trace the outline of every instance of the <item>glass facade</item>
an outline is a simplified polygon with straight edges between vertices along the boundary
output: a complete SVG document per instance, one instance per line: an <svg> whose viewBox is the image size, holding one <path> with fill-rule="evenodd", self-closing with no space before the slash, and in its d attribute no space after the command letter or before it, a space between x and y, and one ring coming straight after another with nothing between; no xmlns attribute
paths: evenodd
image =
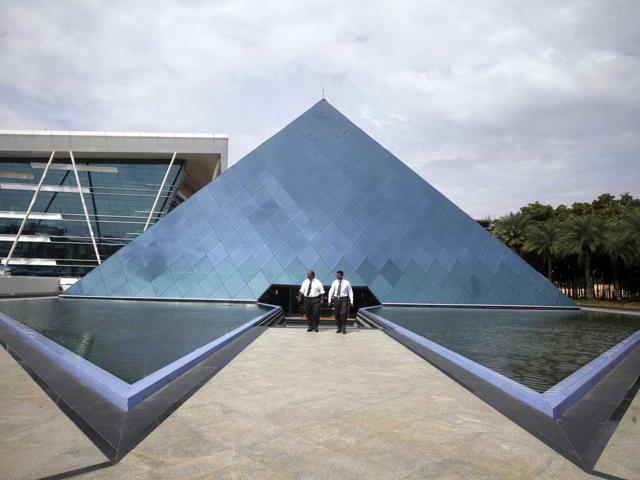
<svg viewBox="0 0 640 480"><path fill-rule="evenodd" d="M54 158L13 255L9 269L12 275L81 276L96 266L97 262L70 159L61 153ZM82 191L100 256L103 261L142 232L169 164L168 158L144 160L112 159L87 159L76 153L75 158ZM49 158L5 158L0 163L0 257L7 256ZM151 220L152 224L169 211L178 200L175 195L183 175L183 162L176 160L172 166Z"/></svg>
<svg viewBox="0 0 640 480"><path fill-rule="evenodd" d="M271 284L299 285L310 268L325 285L331 283L336 269L342 269L354 286L366 286L382 302L461 304L573 305L572 301L458 207L323 99L225 172L67 291L75 295L225 299L258 299Z"/></svg>

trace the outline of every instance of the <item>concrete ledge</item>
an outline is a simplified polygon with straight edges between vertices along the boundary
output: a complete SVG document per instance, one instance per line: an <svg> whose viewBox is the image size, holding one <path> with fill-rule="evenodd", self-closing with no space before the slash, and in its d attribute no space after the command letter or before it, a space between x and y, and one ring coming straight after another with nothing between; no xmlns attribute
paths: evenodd
<svg viewBox="0 0 640 480"><path fill-rule="evenodd" d="M468 308L479 309L483 309L532 310L579 310L582 308L577 305L571 306L549 305L550 306L540 305L515 305L493 304L446 304L424 303L396 303L384 302L381 306L406 307L418 307L441 308L458 308L463 309Z"/></svg>
<svg viewBox="0 0 640 480"><path fill-rule="evenodd" d="M19 297L30 296L57 295L60 293L59 284L59 279L56 277L42 277L20 276L0 276L0 297Z"/></svg>
<svg viewBox="0 0 640 480"><path fill-rule="evenodd" d="M633 315L640 316L640 310L634 309L614 308L606 307L586 306L581 306L582 310L598 312L611 313L629 315Z"/></svg>
<svg viewBox="0 0 640 480"><path fill-rule="evenodd" d="M636 345L640 344L640 330L633 334L612 347L542 394L546 402L551 406L554 418L558 417L589 391L627 355Z"/></svg>
<svg viewBox="0 0 640 480"><path fill-rule="evenodd" d="M249 304L258 303L253 299L219 299L197 298L167 297L139 297L101 296L80 295L70 294L60 294L60 298L77 299L108 300L127 300L134 301L183 302L224 303Z"/></svg>

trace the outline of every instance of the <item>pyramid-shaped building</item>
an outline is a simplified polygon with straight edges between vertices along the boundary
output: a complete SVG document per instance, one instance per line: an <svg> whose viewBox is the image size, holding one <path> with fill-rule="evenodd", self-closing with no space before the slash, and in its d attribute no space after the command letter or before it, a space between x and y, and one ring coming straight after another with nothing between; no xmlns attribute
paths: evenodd
<svg viewBox="0 0 640 480"><path fill-rule="evenodd" d="M126 297L153 297L199 299L238 299L257 300L271 284L299 285L310 268L325 284L332 280L336 269L342 269L354 286L367 286L383 303L406 303L574 306L571 300L453 203L323 99L281 130L69 289L67 295Z"/></svg>

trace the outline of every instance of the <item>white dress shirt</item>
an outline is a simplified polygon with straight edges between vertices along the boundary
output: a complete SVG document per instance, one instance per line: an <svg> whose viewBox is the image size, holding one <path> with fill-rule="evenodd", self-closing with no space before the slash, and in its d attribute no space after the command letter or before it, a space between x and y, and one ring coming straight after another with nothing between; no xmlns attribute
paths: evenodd
<svg viewBox="0 0 640 480"><path fill-rule="evenodd" d="M314 278L311 282L311 289L308 296L307 292L309 284L309 279L305 279L300 288L300 293L304 296L313 298L324 294L325 292L324 288L322 284L318 279Z"/></svg>
<svg viewBox="0 0 640 480"><path fill-rule="evenodd" d="M348 296L352 305L353 303L353 291L351 285L349 281L343 278L340 288L340 298ZM333 282L329 291L329 301L338 296L338 288L340 280L336 279Z"/></svg>

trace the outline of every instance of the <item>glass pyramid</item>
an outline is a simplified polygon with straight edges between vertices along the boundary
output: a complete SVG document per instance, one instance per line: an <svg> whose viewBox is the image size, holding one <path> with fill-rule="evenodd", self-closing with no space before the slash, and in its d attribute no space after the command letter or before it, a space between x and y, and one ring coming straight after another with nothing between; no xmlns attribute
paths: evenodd
<svg viewBox="0 0 640 480"><path fill-rule="evenodd" d="M533 305L575 305L564 294L433 187L323 99L103 263L66 291L68 295L256 300L272 284L300 284L310 268L325 285L334 278L334 271L340 268L355 286L368 286L379 300L388 303L486 304Z"/></svg>

